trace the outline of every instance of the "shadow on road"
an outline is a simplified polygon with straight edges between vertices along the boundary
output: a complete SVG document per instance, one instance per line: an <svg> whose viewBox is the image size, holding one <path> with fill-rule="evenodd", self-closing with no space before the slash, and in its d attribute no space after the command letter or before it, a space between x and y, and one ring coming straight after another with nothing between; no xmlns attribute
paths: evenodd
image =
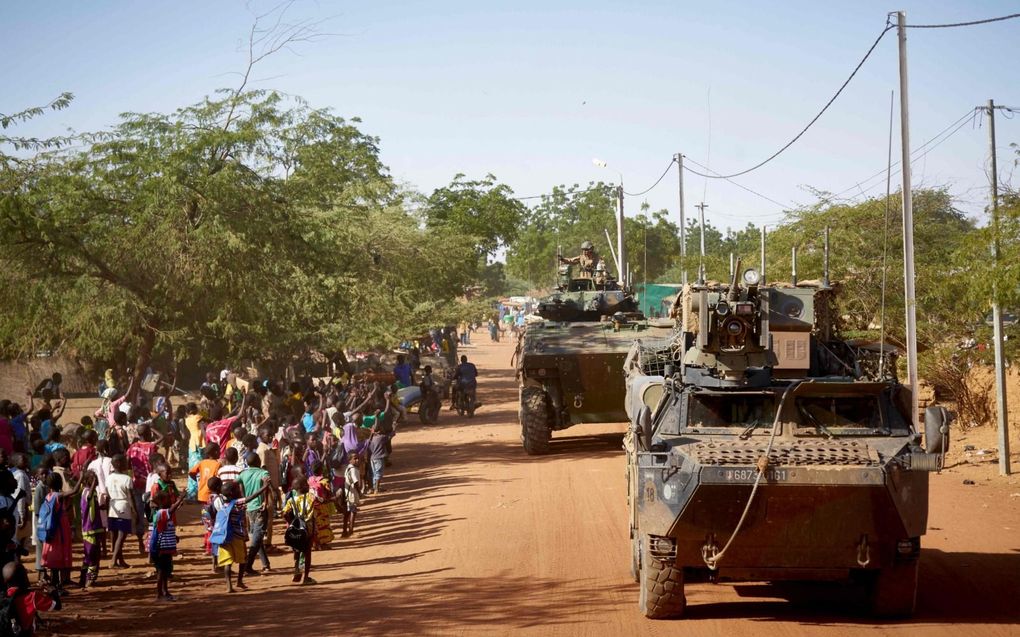
<svg viewBox="0 0 1020 637"><path fill-rule="evenodd" d="M1017 608L1015 579L1020 570L1020 548L1008 553L954 553L924 548L920 562L917 607L914 617L896 620L871 617L867 610L867 590L862 586L836 583L798 582L740 584L733 586L739 596L759 599L744 601L698 603L700 583L687 587L688 604L685 621L728 619L752 619L758 621L794 622L817 626L860 625L968 623L1018 624L1020 613ZM1002 589L1002 582L1009 582L1014 592L1008 593Z"/></svg>

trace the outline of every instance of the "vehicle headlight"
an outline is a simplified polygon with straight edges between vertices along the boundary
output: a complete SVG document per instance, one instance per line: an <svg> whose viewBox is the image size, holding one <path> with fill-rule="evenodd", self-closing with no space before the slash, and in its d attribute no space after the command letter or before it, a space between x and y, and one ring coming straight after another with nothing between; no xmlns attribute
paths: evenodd
<svg viewBox="0 0 1020 637"><path fill-rule="evenodd" d="M744 271L743 276L743 282L749 286L753 286L759 283L761 278L759 272L752 268L751 268Z"/></svg>

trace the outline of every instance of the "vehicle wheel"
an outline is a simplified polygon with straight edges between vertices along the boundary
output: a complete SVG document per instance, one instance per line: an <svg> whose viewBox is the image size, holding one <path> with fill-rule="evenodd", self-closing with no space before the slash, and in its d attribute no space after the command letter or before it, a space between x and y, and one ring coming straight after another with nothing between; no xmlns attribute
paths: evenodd
<svg viewBox="0 0 1020 637"><path fill-rule="evenodd" d="M917 586L918 564L917 559L901 563L894 563L882 569L877 573L871 586L870 597L871 614L881 617L906 617L911 615L915 612Z"/></svg>
<svg viewBox="0 0 1020 637"><path fill-rule="evenodd" d="M545 392L537 387L524 387L521 391L520 419L522 430L522 439L526 452L530 455L540 455L548 452L551 435L549 424L548 404Z"/></svg>
<svg viewBox="0 0 1020 637"><path fill-rule="evenodd" d="M645 617L653 619L675 618L683 615L685 605L683 569L676 566L664 564L652 558L648 544L648 536L640 533L640 544L641 548L639 569L640 575L640 589L639 606Z"/></svg>

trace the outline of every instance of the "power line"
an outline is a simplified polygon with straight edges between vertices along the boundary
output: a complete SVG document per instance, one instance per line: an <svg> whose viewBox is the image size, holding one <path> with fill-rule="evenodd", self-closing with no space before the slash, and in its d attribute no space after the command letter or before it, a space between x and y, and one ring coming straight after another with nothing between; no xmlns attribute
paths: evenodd
<svg viewBox="0 0 1020 637"><path fill-rule="evenodd" d="M969 123L965 120L957 120L956 127L931 147L925 153L932 151L956 134L956 133ZM872 190L883 182L880 181L864 189L861 185L872 179L868 178L834 195L833 198L839 198L839 196L856 188L861 190L861 196ZM930 143L940 136L936 136L921 146L914 150L911 154L913 155L921 151ZM893 170L894 175L900 173L902 169ZM910 161L911 165L921 158L915 158ZM855 198L860 195L855 195L851 198ZM972 112L967 114L972 117ZM896 166L899 162L892 164Z"/></svg>
<svg viewBox="0 0 1020 637"><path fill-rule="evenodd" d="M665 177L676 160L673 158L666 167L661 176L648 188L638 193L632 193L624 192L625 195L630 196L641 196L648 193L658 185Z"/></svg>
<svg viewBox="0 0 1020 637"><path fill-rule="evenodd" d="M874 41L863 57L840 87L822 108L808 123L801 131L782 147L767 158L759 163L747 169L727 175L704 176L708 178L726 179L743 175L753 171L765 165L777 157L801 138L817 121L822 116L841 94L853 79L875 49L886 33L895 27L887 22L886 26Z"/></svg>
<svg viewBox="0 0 1020 637"><path fill-rule="evenodd" d="M912 156L922 152L926 147L934 142L944 135L948 131L952 130L946 138L947 139L957 132L968 119L972 119L974 115L975 109L970 109L959 118L947 126L937 134L929 139L921 145L910 152ZM886 172L886 168L884 168L874 174L864 179L860 180L853 185L834 194L832 197L837 198L846 193L852 190L861 188L862 185L867 183L880 176L885 176ZM892 167L898 166L901 161L896 161L891 164ZM941 144L944 140L940 140L936 146ZM874 188L874 185L867 190Z"/></svg>
<svg viewBox="0 0 1020 637"><path fill-rule="evenodd" d="M783 209L784 211L791 208L791 206L781 203L776 200L771 198L737 182L725 177L720 177L733 185L759 197L776 205ZM709 172L717 176L719 174L710 168L701 164L695 160L688 158L685 154L685 159L690 163L692 163ZM713 175L708 175L692 169L684 164L684 169L695 175L712 179Z"/></svg>
<svg viewBox="0 0 1020 637"><path fill-rule="evenodd" d="M950 28L962 27L978 25L997 22L1011 19L1020 18L1020 13L992 18L967 22L938 24L924 24L920 25L914 24L907 24L905 28L922 28L927 29Z"/></svg>

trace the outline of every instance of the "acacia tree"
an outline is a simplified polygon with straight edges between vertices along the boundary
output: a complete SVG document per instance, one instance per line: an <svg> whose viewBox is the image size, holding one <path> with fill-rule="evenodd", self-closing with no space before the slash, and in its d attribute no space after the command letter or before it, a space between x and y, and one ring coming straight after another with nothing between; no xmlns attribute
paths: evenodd
<svg viewBox="0 0 1020 637"><path fill-rule="evenodd" d="M603 230L615 228L615 200L612 186L599 182L582 188L578 185L554 187L551 193L542 197L541 202L527 213L515 240L507 249L507 270L509 274L539 286L547 285L556 280L556 253L575 254L583 240L591 240L608 265L612 260Z"/></svg>
<svg viewBox="0 0 1020 637"><path fill-rule="evenodd" d="M350 292L350 285L375 259L358 228L392 196L393 187L378 157L377 141L339 117L264 91L232 92L168 114L129 114L110 132L91 136L83 147L49 153L19 165L6 165L4 177L7 194L0 203L0 258L9 291L21 300L3 322L2 345L6 354L69 343L87 358L109 359L119 348L135 349L135 376L143 373L157 345L180 350L198 346L210 357L297 350L319 339L322 322L357 315L361 295Z"/></svg>
<svg viewBox="0 0 1020 637"><path fill-rule="evenodd" d="M498 183L495 176L491 174L480 180L467 180L463 174L457 174L450 185L434 190L425 203L424 213L427 225L432 228L475 237L480 256L492 255L499 246L511 243L516 238L521 221L526 212L525 206L513 196L513 192L507 185Z"/></svg>

